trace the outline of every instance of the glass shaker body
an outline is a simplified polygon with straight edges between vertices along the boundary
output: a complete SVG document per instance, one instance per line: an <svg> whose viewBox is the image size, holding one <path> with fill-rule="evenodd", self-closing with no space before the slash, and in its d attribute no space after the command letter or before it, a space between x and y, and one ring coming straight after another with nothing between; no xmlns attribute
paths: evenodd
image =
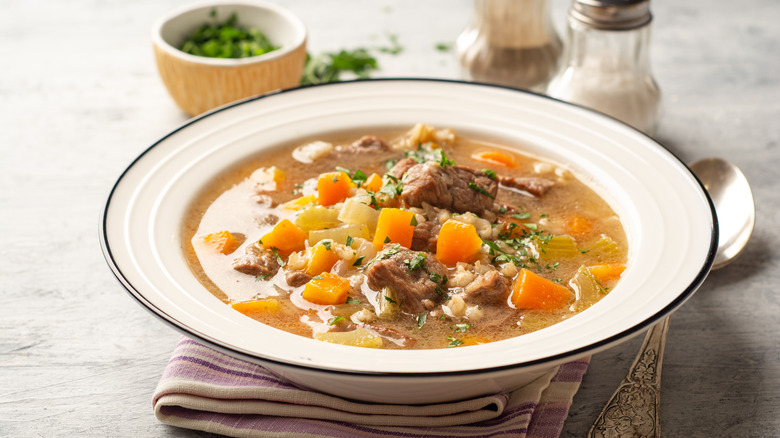
<svg viewBox="0 0 780 438"><path fill-rule="evenodd" d="M595 28L570 18L567 30L567 37L563 59L560 69L547 87L547 94L552 97L589 107L614 117L650 135L654 134L660 113L660 90L651 72L649 55L650 25L628 30L604 30Z"/></svg>
<svg viewBox="0 0 780 438"><path fill-rule="evenodd" d="M474 0L474 16L472 22L457 38L456 49L466 79L482 82L491 83L542 92L556 71L562 50L561 41L551 24L549 6L547 0Z"/></svg>

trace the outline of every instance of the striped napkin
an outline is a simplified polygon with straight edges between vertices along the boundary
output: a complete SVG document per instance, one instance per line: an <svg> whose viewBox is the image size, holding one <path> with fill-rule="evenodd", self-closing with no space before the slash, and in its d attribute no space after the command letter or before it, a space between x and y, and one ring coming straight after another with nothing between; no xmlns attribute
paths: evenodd
<svg viewBox="0 0 780 438"><path fill-rule="evenodd" d="M236 437L278 437L291 438L316 437L383 437L485 437L554 438L559 436L575 394L589 363L589 357L561 365L528 385L509 394L498 394L458 402L419 406L385 405L352 401L307 390L278 377L261 366L226 355L187 338L182 338L175 349L172 357L155 391L153 405L157 418L164 424Z"/></svg>

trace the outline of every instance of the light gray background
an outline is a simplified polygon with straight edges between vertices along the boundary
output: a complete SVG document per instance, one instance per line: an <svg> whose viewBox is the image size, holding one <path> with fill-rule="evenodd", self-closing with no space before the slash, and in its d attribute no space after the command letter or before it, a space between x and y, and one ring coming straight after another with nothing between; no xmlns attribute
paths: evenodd
<svg viewBox="0 0 780 438"><path fill-rule="evenodd" d="M169 98L157 74L148 35L155 18L187 2L174 0L72 1L1 1L0 16L0 436L207 436L158 424L151 410L151 394L180 335L150 315L125 293L106 266L98 244L98 219L110 187L125 167L143 150L187 119ZM685 162L716 155L739 164L752 184L757 202L757 229L743 256L725 269L712 273L702 288L672 319L663 371L662 433L673 437L750 436L780 436L780 293L778 184L780 117L780 4L774 0L719 1L691 0L652 2L655 17L652 45L653 68L665 98L665 112L657 137ZM460 78L459 68L452 55L435 50L436 43L453 42L473 11L467 0L410 1L279 0L303 19L310 31L310 52L389 44L387 34L396 34L405 51L397 56L381 56L381 76ZM629 367L641 341L641 336L594 357L562 435L582 437ZM568 1L553 2L555 26L562 30Z"/></svg>

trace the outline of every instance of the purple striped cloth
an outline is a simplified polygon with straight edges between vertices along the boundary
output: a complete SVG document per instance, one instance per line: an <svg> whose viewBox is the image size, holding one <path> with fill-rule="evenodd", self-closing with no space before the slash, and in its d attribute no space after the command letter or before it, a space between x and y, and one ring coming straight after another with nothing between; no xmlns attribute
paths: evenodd
<svg viewBox="0 0 780 438"><path fill-rule="evenodd" d="M278 437L291 438L314 437L369 437L373 438L416 437L469 437L555 438L559 436L573 399L589 363L589 357L561 365L544 376L510 394L498 394L464 401L421 406L386 405L356 402L307 390L278 377L261 366L226 355L187 338L181 339L155 391L153 402L155 414L161 422L174 426L237 437Z"/></svg>

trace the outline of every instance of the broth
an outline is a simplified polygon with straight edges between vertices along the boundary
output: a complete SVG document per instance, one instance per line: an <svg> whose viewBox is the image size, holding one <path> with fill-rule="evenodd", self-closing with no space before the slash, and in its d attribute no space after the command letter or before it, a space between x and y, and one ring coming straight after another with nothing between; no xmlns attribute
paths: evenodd
<svg viewBox="0 0 780 438"><path fill-rule="evenodd" d="M215 296L253 319L288 332L329 342L380 348L443 348L492 342L532 332L566 319L590 307L614 288L627 262L627 240L618 216L596 193L559 165L492 141L457 137L453 131L418 125L411 130L377 130L337 134L304 144L287 145L243 163L211 183L192 205L182 229L187 260L196 276Z"/></svg>

